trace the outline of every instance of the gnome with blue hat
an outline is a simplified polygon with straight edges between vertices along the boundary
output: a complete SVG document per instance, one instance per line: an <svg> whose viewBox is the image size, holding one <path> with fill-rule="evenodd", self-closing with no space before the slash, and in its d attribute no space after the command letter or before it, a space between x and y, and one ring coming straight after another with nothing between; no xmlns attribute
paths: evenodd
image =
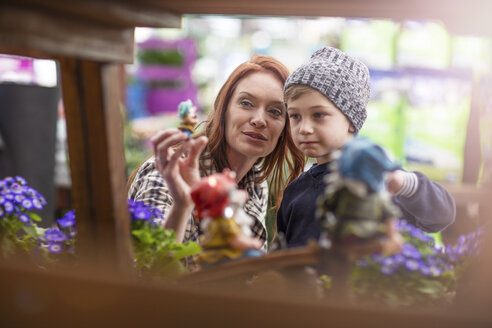
<svg viewBox="0 0 492 328"><path fill-rule="evenodd" d="M392 171L401 168L389 159L382 148L365 138L356 137L345 145L337 160L332 163L335 167L331 174L325 177L328 186L325 192L318 200L317 220L319 218L322 231L319 242L322 246L335 248L345 254L350 259L355 259L369 254L382 252L388 254L396 253L401 249L402 239L394 226L394 222L400 214L399 210L391 201L390 197L385 188L384 179L385 172Z"/></svg>

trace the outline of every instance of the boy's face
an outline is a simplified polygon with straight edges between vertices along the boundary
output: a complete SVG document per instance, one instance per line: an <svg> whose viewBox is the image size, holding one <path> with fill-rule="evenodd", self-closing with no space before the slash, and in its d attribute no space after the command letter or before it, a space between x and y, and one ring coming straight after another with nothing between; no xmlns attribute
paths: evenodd
<svg viewBox="0 0 492 328"><path fill-rule="evenodd" d="M288 118L289 116L292 137L297 147L308 157L316 158L318 164L322 164L328 162L331 158L331 153L335 150L339 149L349 140L353 137L354 128L346 116L327 98L319 92L313 89L313 90L300 96L295 100L289 100L287 104Z"/></svg>

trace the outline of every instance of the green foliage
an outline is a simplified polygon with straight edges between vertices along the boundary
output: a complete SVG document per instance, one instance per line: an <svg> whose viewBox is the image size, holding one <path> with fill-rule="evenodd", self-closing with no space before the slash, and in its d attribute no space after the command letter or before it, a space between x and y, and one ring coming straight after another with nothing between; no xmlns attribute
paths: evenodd
<svg viewBox="0 0 492 328"><path fill-rule="evenodd" d="M168 279L173 278L182 273L187 271L181 261L184 258L199 253L200 248L197 244L192 242L178 243L176 240L176 236L174 231L166 229L160 225L153 224L149 221L139 221L137 220L132 222L132 236L137 270L142 277L152 277L160 279Z"/></svg>
<svg viewBox="0 0 492 328"><path fill-rule="evenodd" d="M166 65L173 66L182 66L184 61L182 54L176 50L156 50L149 49L145 50L141 50L137 52L137 60L142 64Z"/></svg>
<svg viewBox="0 0 492 328"><path fill-rule="evenodd" d="M3 258L7 258L11 256L27 256L31 250L33 250L37 245L37 241L39 236L38 232L39 230L35 224L27 225L19 220L15 215L8 215L1 219L0 220L0 242ZM38 221L40 217L31 212L29 215L32 220Z"/></svg>

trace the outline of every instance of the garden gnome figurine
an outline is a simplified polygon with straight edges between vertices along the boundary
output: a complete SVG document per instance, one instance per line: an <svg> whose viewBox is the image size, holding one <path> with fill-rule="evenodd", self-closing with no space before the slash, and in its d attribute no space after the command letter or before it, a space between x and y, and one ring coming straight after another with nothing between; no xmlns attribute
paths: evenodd
<svg viewBox="0 0 492 328"><path fill-rule="evenodd" d="M244 227L237 223L234 217L240 215L242 206L247 199L247 192L237 189L234 171L226 170L222 173L218 173L202 178L192 186L191 196L195 204L194 216L202 220L201 227L204 231L204 234L201 238L200 243L202 250L199 256L199 262L204 266L209 266L226 262L235 259L247 257L259 256L263 254L259 249L262 245L261 241L251 236L251 232L249 229L249 234L244 232Z"/></svg>
<svg viewBox="0 0 492 328"><path fill-rule="evenodd" d="M328 186L324 194L318 200L318 208L317 217L320 221L321 230L320 245L330 245L335 250L352 260L374 253L381 253L392 254L400 251L403 242L401 236L394 226L395 220L400 214L399 209L392 203L384 183L384 172L393 171L399 168L387 156L382 148L365 138L355 138L346 144L338 159L332 163L336 168L325 178Z"/></svg>
<svg viewBox="0 0 492 328"><path fill-rule="evenodd" d="M194 106L192 102L189 98L188 100L181 102L178 106L178 115L181 121L180 122L179 129L187 134L189 139L194 131L195 126L198 122L196 111L196 106Z"/></svg>

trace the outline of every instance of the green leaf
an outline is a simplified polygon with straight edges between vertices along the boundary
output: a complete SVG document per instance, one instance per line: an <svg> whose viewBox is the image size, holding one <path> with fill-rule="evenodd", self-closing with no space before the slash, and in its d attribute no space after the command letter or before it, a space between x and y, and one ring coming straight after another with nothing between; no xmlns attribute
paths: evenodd
<svg viewBox="0 0 492 328"><path fill-rule="evenodd" d="M28 214L29 216L33 221L40 222L42 221L42 218L40 216L35 213L29 212Z"/></svg>
<svg viewBox="0 0 492 328"><path fill-rule="evenodd" d="M145 244L150 244L154 242L154 238L153 240L152 235L149 231L143 230L135 230L137 231L132 231L132 235L135 236L138 241Z"/></svg>
<svg viewBox="0 0 492 328"><path fill-rule="evenodd" d="M189 241L188 241L183 244L182 243L180 249L174 250L172 251L173 255L174 260L179 260L186 257L200 253L201 249L201 248L197 243Z"/></svg>

